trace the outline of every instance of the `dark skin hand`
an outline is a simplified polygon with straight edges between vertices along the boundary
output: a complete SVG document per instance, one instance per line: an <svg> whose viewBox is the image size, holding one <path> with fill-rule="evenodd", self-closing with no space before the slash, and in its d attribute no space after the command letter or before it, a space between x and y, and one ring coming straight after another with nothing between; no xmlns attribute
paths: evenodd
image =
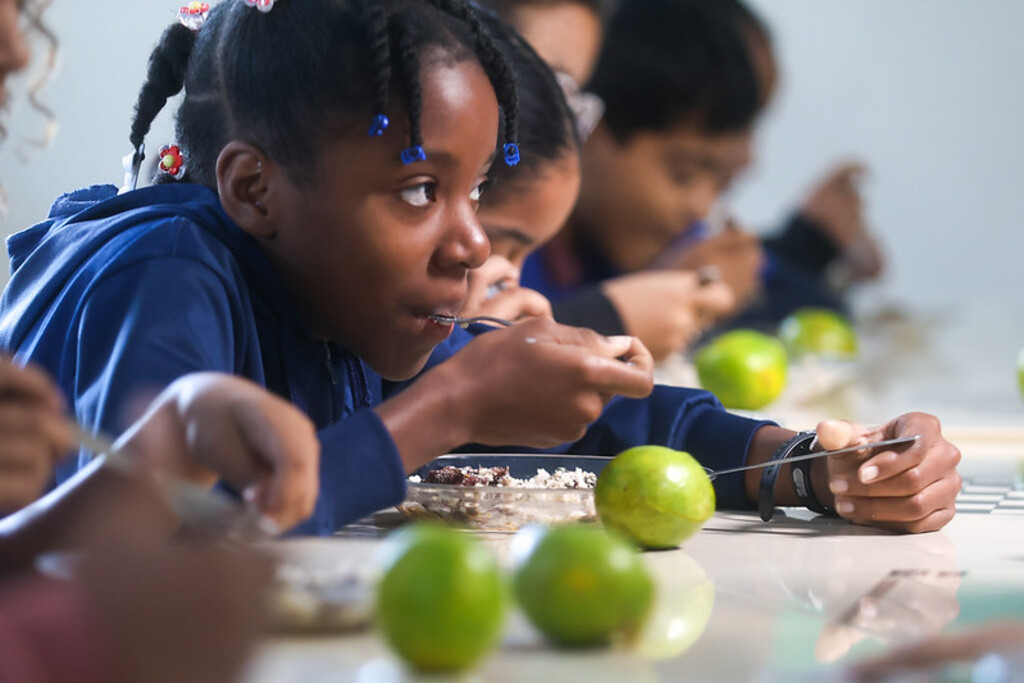
<svg viewBox="0 0 1024 683"><path fill-rule="evenodd" d="M510 328L482 334L453 357L422 376L405 391L374 409L388 427L409 472L463 443L549 447L582 437L588 425L599 417L606 403L616 394L634 397L648 396L653 387L653 362L649 353L634 337L607 338L585 329L563 326L546 319L531 319Z"/></svg>
<svg viewBox="0 0 1024 683"><path fill-rule="evenodd" d="M922 413L907 413L877 427L870 428L843 421L824 421L817 426L818 450L833 450L901 436L920 435L911 445L871 452L862 451L815 461L812 467L812 485L820 502L835 508L839 516L854 523L880 527L900 532L919 533L941 529L955 515L955 498L963 482L955 469L961 458L959 450L942 436L940 421L933 416ZM748 456L748 463L763 462L794 432L769 425L755 433ZM775 499L777 505L799 505L789 468L785 467L779 477ZM761 470L746 472L745 487L750 500L757 501Z"/></svg>
<svg viewBox="0 0 1024 683"><path fill-rule="evenodd" d="M9 358L0 358L0 478L0 515L18 510L36 499L51 481L56 463L69 453L73 445L71 433L63 415L64 401L58 389L44 372L30 365L23 367Z"/></svg>

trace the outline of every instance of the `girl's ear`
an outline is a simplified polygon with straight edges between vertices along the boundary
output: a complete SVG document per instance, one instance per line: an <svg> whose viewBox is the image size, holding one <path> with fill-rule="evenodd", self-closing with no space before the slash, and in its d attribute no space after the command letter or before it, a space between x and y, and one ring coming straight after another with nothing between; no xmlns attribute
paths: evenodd
<svg viewBox="0 0 1024 683"><path fill-rule="evenodd" d="M275 184L286 180L279 167L267 158L262 151L249 143L233 140L222 149L218 158L216 170L218 191L222 206L228 214L245 232L259 239L272 239L276 236L277 226L274 209Z"/></svg>

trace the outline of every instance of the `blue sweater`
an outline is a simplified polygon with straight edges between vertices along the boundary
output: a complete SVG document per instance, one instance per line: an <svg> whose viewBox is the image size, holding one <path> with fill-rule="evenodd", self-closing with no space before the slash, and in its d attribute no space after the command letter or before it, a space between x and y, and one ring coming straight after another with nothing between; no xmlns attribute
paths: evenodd
<svg viewBox="0 0 1024 683"><path fill-rule="evenodd" d="M78 420L93 428L117 434L132 422L152 398L175 379L194 371L221 371L245 377L290 400L316 423L321 444L321 491L313 517L297 531L326 534L362 516L403 500L407 478L392 438L372 409L403 385L386 386L379 375L339 344L312 339L278 276L255 242L226 216L214 191L196 185L161 185L118 196L113 186L96 186L60 197L45 221L8 239L12 276L0 302L0 346L49 370L65 393ZM614 399L582 440L553 450L560 452L611 454L640 443L658 443L689 451L714 469L743 463L752 433L763 424L726 413L710 393L659 386L648 400ZM748 507L739 476L715 481L721 506ZM426 369L446 359L474 337L458 328L434 353ZM56 480L63 481L84 465L89 454L83 453L60 466Z"/></svg>

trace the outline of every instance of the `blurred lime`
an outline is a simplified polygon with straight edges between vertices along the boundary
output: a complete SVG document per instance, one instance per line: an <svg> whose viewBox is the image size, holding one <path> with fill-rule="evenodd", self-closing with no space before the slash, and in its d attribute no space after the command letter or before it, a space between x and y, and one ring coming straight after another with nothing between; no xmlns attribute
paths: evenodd
<svg viewBox="0 0 1024 683"><path fill-rule="evenodd" d="M697 532L714 513L716 501L714 489L705 470L690 454L661 446L648 445L631 448L616 456L600 474L595 490L595 507L605 527L616 529L646 548L674 548Z"/></svg>
<svg viewBox="0 0 1024 683"><path fill-rule="evenodd" d="M1018 382L1020 390L1022 397L1024 397L1024 349L1022 349L1018 357Z"/></svg>
<svg viewBox="0 0 1024 683"><path fill-rule="evenodd" d="M641 656L651 659L668 659L676 657L690 649L703 633L712 615L715 595L714 586L701 566L694 560L682 552L653 555L648 566L656 583L658 598L633 646Z"/></svg>
<svg viewBox="0 0 1024 683"><path fill-rule="evenodd" d="M515 593L521 608L533 625L557 644L568 646L588 646L606 643L616 636L632 636L637 632L650 608L653 595L653 583L635 547L622 537L597 527L586 525L565 525L549 529L534 527L521 531L514 542L517 557L514 581Z"/></svg>
<svg viewBox="0 0 1024 683"><path fill-rule="evenodd" d="M811 355L834 360L848 360L856 357L858 352L858 342L857 335L849 319L833 310L823 308L803 307L784 318L779 327L779 337L789 354L794 358L806 355Z"/></svg>
<svg viewBox="0 0 1024 683"><path fill-rule="evenodd" d="M376 623L389 645L414 668L425 671L452 671L467 668L480 659L495 646L502 631L506 602L505 588L496 560L486 547L469 534L426 523L417 523L399 530L386 540L381 555L383 573L378 587L375 609Z"/></svg>
<svg viewBox="0 0 1024 683"><path fill-rule="evenodd" d="M728 332L718 337L698 352L694 360L701 386L712 393L728 408L756 410L767 405L777 398L785 386L787 369L787 356L784 348L777 338L752 330L741 329Z"/></svg>

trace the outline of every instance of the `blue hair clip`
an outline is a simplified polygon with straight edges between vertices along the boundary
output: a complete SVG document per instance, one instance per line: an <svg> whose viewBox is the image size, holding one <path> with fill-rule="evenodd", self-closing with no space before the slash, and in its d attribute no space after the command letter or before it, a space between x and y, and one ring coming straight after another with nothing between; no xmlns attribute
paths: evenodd
<svg viewBox="0 0 1024 683"><path fill-rule="evenodd" d="M426 161L427 157L425 151L422 146L416 145L405 149L400 153L402 163L406 165L420 161Z"/></svg>
<svg viewBox="0 0 1024 683"><path fill-rule="evenodd" d="M519 164L521 157L519 148L516 143L508 143L503 147L504 155L504 162L510 167L514 167Z"/></svg>
<svg viewBox="0 0 1024 683"><path fill-rule="evenodd" d="M390 123L388 117L382 114L376 114L374 117L369 127L368 133L370 137L377 137L382 136L385 130L389 127Z"/></svg>

